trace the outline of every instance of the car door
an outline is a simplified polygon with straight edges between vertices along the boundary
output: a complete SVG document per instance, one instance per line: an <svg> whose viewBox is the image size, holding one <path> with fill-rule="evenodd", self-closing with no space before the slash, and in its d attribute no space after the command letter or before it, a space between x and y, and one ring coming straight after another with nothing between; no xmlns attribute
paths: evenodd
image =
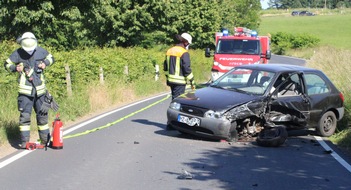
<svg viewBox="0 0 351 190"><path fill-rule="evenodd" d="M310 116L310 112L311 106L310 101L305 95L303 75L302 73L295 72L293 73L282 73L283 77L278 77L276 82L281 83L280 85L277 85L277 89L274 92L276 95L271 104L272 111L274 111L285 114L289 114L295 116L296 120L291 122L297 122L294 124L305 127L307 121L309 121ZM287 90L289 90L289 93L283 93ZM288 89L281 89L283 88L290 88Z"/></svg>
<svg viewBox="0 0 351 190"><path fill-rule="evenodd" d="M319 120L322 114L324 113L328 106L332 101L333 100L329 99L334 97L330 96L332 89L328 82L324 79L324 77L319 75L318 73L310 72L304 75L306 86L307 96L310 102L311 106L310 115L310 119L309 124L313 126L319 125L318 124Z"/></svg>

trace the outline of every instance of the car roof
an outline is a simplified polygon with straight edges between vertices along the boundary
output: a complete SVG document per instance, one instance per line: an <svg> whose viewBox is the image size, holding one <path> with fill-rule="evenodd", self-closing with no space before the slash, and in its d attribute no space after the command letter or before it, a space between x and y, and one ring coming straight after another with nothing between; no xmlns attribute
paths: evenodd
<svg viewBox="0 0 351 190"><path fill-rule="evenodd" d="M302 66L292 65L288 64L276 63L271 63L267 64L258 64L244 65L238 66L235 68L240 68L255 69L273 72L283 72L300 71L304 72L309 71L315 71L313 72L319 71L319 70Z"/></svg>

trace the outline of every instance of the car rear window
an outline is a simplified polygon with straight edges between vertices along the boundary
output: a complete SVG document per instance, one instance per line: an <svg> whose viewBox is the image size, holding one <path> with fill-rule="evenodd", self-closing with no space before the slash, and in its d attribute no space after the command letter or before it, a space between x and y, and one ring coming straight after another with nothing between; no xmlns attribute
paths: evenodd
<svg viewBox="0 0 351 190"><path fill-rule="evenodd" d="M306 85L307 87L307 91L309 95L320 94L326 93L331 91L330 90L330 89L326 82L319 76L315 74L305 74Z"/></svg>

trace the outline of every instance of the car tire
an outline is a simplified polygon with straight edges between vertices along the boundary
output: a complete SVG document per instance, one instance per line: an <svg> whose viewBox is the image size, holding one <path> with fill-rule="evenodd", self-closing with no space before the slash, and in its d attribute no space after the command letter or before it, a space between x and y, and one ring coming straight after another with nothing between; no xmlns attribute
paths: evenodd
<svg viewBox="0 0 351 190"><path fill-rule="evenodd" d="M256 141L258 145L266 147L276 147L280 146L285 143L286 140L288 136L288 133L285 127L281 126L275 126L277 127L266 128L261 131L258 135Z"/></svg>
<svg viewBox="0 0 351 190"><path fill-rule="evenodd" d="M330 111L324 113L322 117L320 119L318 123L318 125L316 129L318 135L325 137L329 137L334 134L335 131L337 126L337 120L334 112Z"/></svg>

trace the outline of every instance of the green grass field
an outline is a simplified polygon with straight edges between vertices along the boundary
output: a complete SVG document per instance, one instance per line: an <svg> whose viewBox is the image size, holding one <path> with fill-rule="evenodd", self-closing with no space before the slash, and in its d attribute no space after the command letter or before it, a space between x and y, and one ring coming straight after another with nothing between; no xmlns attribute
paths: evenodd
<svg viewBox="0 0 351 190"><path fill-rule="evenodd" d="M328 15L306 16L291 16L289 13L284 15L274 16L262 16L261 21L262 21L259 30L260 35L264 35L268 33L273 34L277 32L286 32L294 34L302 34L306 33L314 35L321 40L320 45L325 46L330 46L334 47L339 48L351 49L351 38L350 34L351 30L351 14L339 15Z"/></svg>

